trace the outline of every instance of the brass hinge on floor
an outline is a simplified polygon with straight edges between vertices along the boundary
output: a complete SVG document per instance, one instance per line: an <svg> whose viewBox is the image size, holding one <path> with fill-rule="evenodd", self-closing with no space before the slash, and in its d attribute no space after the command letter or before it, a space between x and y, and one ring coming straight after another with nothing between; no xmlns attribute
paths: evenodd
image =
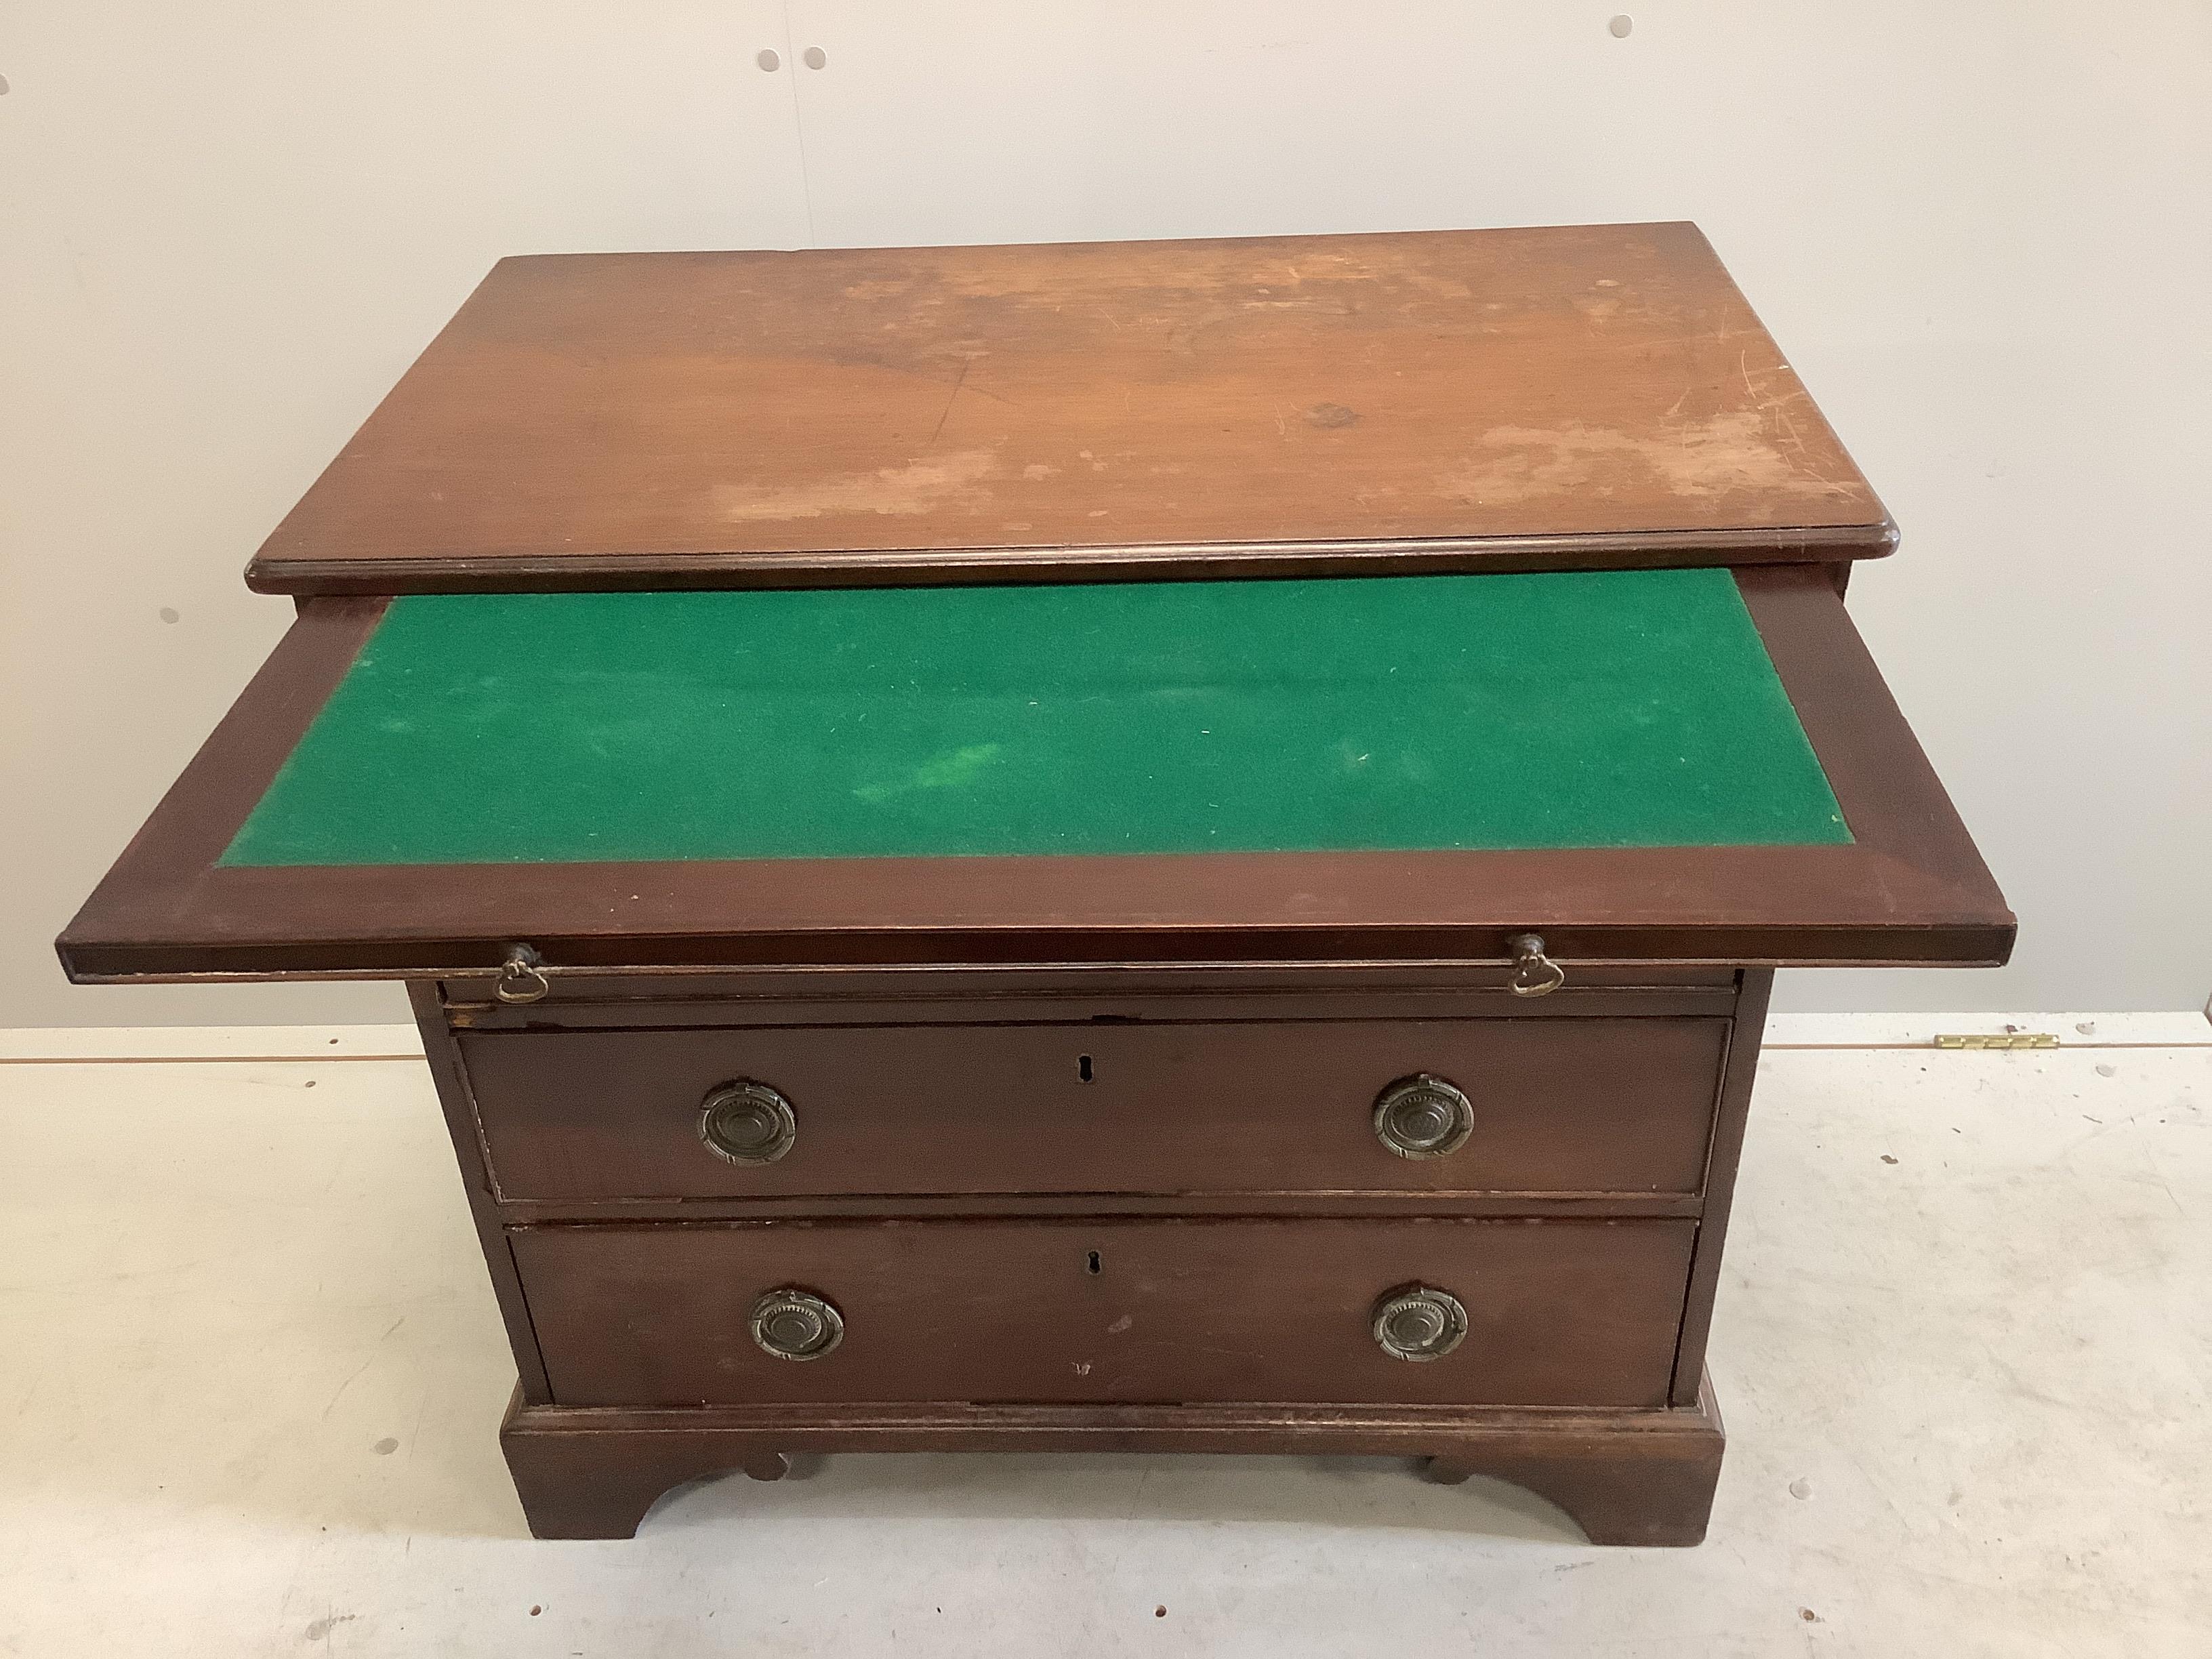
<svg viewBox="0 0 2212 1659"><path fill-rule="evenodd" d="M1934 1038L1934 1047L1942 1049L1963 1050L2007 1050L2056 1048L2060 1045L2056 1034L2039 1032L2009 1032L1998 1034L1938 1034Z"/></svg>

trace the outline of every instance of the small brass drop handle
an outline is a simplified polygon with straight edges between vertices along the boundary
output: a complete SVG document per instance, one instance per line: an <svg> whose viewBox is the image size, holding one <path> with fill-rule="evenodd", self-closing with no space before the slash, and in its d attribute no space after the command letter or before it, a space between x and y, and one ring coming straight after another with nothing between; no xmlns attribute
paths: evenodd
<svg viewBox="0 0 2212 1659"><path fill-rule="evenodd" d="M1428 1362L1441 1359L1460 1346L1467 1334L1469 1322L1464 1305L1449 1291L1413 1283L1386 1293L1375 1305L1370 1323L1373 1338L1388 1357L1411 1362Z"/></svg>
<svg viewBox="0 0 2212 1659"><path fill-rule="evenodd" d="M1546 954L1546 940L1538 933L1522 933L1512 937L1506 941L1514 953L1509 987L1514 995L1526 997L1542 996L1559 988L1566 979L1565 969Z"/></svg>
<svg viewBox="0 0 2212 1659"><path fill-rule="evenodd" d="M770 1164L784 1157L793 1147L796 1133L795 1113L789 1101L771 1085L750 1079L739 1079L717 1086L705 1097L698 1122L698 1135L709 1151L732 1164L754 1165Z"/></svg>
<svg viewBox="0 0 2212 1659"><path fill-rule="evenodd" d="M494 983L494 994L500 1001L514 1005L532 1003L542 999L550 992L550 981L538 951L525 943L512 945Z"/></svg>
<svg viewBox="0 0 2212 1659"><path fill-rule="evenodd" d="M1373 1129L1384 1147L1399 1158L1417 1160L1443 1157L1457 1150L1468 1140L1474 1128L1474 1109L1469 1097L1449 1079L1422 1073L1400 1079L1384 1089L1375 1102Z"/></svg>
<svg viewBox="0 0 2212 1659"><path fill-rule="evenodd" d="M755 1343L772 1357L793 1361L810 1361L826 1357L842 1343L845 1325L838 1309L825 1297L797 1287L787 1286L766 1292L755 1302L748 1324Z"/></svg>

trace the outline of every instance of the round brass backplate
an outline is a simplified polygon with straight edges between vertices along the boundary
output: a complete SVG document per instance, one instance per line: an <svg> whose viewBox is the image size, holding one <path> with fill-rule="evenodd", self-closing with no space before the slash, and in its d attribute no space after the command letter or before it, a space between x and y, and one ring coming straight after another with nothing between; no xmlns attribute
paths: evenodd
<svg viewBox="0 0 2212 1659"><path fill-rule="evenodd" d="M824 1297L795 1287L784 1287L764 1293L755 1302L749 1321L751 1337L763 1351L776 1358L796 1361L819 1359L834 1351L842 1341L845 1326L839 1310Z"/></svg>
<svg viewBox="0 0 2212 1659"><path fill-rule="evenodd" d="M1371 1332L1379 1346L1391 1358L1413 1362L1427 1362L1443 1358L1458 1347L1467 1334L1469 1322L1463 1304L1448 1291L1416 1284L1405 1285L1387 1293L1376 1304L1371 1320Z"/></svg>
<svg viewBox="0 0 2212 1659"><path fill-rule="evenodd" d="M1443 1078L1422 1073L1402 1079L1388 1086L1376 1099L1373 1116L1374 1132L1385 1147L1398 1157L1416 1160L1441 1157L1455 1151L1468 1140L1474 1128L1474 1111L1468 1096Z"/></svg>
<svg viewBox="0 0 2212 1659"><path fill-rule="evenodd" d="M764 1164L781 1158L792 1149L796 1132L795 1115L789 1101L773 1087L757 1081L741 1079L715 1087L705 1097L698 1123L698 1135L709 1150L731 1164Z"/></svg>

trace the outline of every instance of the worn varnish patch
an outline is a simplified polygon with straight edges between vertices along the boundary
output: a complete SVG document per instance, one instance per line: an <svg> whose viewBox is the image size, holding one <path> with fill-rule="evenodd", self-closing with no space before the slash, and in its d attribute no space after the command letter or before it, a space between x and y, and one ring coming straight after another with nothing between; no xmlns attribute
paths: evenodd
<svg viewBox="0 0 2212 1659"><path fill-rule="evenodd" d="M888 582L945 550L1030 548L1070 564L1124 560L1147 548L1307 550L1376 568L1373 556L1540 537L1685 546L1832 558L1887 550L1887 515L1697 229L1680 224L1119 244L534 258L502 262L264 546L252 574L261 586L309 588L353 562L374 561L379 590L408 589L411 572L459 586L497 585L502 562L696 576L732 569L877 569Z"/></svg>
<svg viewBox="0 0 2212 1659"><path fill-rule="evenodd" d="M912 515L927 514L953 504L973 504L985 498L982 482L997 469L995 458L988 450L975 450L862 474L845 474L785 484L756 483L718 485L714 493L720 511L732 522L816 519L830 514Z"/></svg>
<svg viewBox="0 0 2212 1659"><path fill-rule="evenodd" d="M1776 439L1769 414L1740 410L1696 418L1676 416L1655 434L1607 430L1571 423L1547 428L1499 427L1482 434L1483 457L1438 475L1436 488L1447 498L1486 507L1556 497L1569 491L1655 489L1686 499L1709 499L1740 491L1818 501L1850 492L1850 481L1807 471Z"/></svg>

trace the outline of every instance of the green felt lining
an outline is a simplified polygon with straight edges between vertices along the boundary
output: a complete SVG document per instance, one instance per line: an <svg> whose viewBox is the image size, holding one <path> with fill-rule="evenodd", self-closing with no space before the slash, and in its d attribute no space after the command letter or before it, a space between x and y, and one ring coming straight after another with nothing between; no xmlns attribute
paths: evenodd
<svg viewBox="0 0 2212 1659"><path fill-rule="evenodd" d="M1850 839L1832 793L1727 571L1668 571L1072 586L400 597L222 858L229 866L1842 843Z"/></svg>

